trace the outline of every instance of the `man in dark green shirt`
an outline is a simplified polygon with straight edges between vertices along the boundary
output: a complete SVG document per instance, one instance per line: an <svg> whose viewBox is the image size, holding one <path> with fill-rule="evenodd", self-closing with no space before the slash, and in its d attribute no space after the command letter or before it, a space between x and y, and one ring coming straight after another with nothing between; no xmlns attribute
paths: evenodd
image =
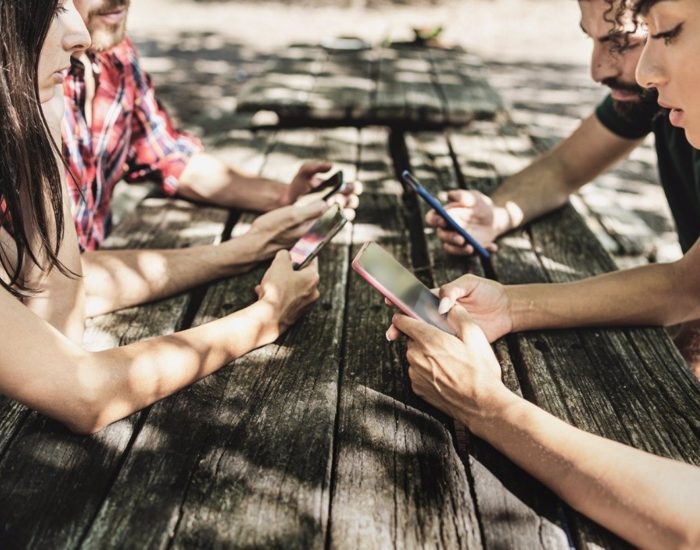
<svg viewBox="0 0 700 550"><path fill-rule="evenodd" d="M700 152L691 146L686 139L684 130L671 125L666 112L659 109L651 109L641 113L632 120L623 116L615 109L612 98L608 96L596 109L595 114L600 122L609 130L624 139L637 140L643 138L650 132L654 132L658 163L659 175L675 222L681 247L685 254L700 236Z"/></svg>
<svg viewBox="0 0 700 550"><path fill-rule="evenodd" d="M579 0L581 30L592 39L591 73L592 79L610 88L610 94L573 134L521 171L506 179L490 197L472 191L452 191L448 193L450 213L483 245L488 245L501 235L565 204L571 194L629 154L651 131L655 134L660 178L676 223L682 248L685 253L700 235L700 160L698 152L688 143L683 131L670 125L667 115L657 105L655 95L648 93L636 84L635 73L645 38L643 32L630 23L620 25L609 16L614 0ZM473 250L460 235L447 229L443 220L435 212L428 212L427 222L435 227L446 251L453 254L472 254ZM700 330L684 330L675 341L696 373L700 378Z"/></svg>

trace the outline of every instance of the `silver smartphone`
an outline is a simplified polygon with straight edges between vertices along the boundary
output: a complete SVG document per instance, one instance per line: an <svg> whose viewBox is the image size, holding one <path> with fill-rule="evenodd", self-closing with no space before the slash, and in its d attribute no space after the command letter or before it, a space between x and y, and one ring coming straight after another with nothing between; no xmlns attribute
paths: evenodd
<svg viewBox="0 0 700 550"><path fill-rule="evenodd" d="M331 241L336 234L341 230L348 220L343 213L342 209L339 205L335 204L326 211L312 226L291 249L290 252L294 270L300 270L307 266L319 253L327 243Z"/></svg>
<svg viewBox="0 0 700 550"><path fill-rule="evenodd" d="M366 243L356 256L352 263L352 268L372 286L396 306L400 311L409 316L426 322L450 334L455 335L454 331L447 322L446 317L439 313L439 299L408 270L395 259L391 254L375 243Z"/></svg>

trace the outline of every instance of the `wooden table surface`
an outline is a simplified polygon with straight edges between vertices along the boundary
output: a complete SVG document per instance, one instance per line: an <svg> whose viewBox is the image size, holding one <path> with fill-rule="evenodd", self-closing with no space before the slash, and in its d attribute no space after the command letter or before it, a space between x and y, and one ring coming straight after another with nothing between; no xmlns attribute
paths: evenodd
<svg viewBox="0 0 700 550"><path fill-rule="evenodd" d="M233 132L208 143L209 149L249 171L289 181L302 159L327 158L366 186L356 218L320 256L322 299L279 342L257 350L185 390L90 437L79 436L16 403L0 397L0 548L202 547L369 548L624 548L622 541L578 514L495 450L425 404L409 390L403 343L388 344L384 336L391 315L378 294L350 270L350 260L364 242L374 239L392 252L427 284L436 286L467 272L485 274L480 260L447 257L423 221L424 206L397 183L396 174L408 166L433 191L456 187L489 189L533 158L532 142L506 121L480 121L461 129L413 133L379 127ZM700 465L700 388L662 329L583 329L511 334L494 344L509 388L575 426L658 454ZM613 263L573 208L568 206L505 238L486 275L506 283L569 281L613 269ZM197 325L246 306L254 300L253 288L266 269L263 265L249 273L187 294L91 320L85 341L91 349L102 349ZM217 242L246 231L252 217L169 199L148 197L117 225L106 247L157 248Z"/></svg>
<svg viewBox="0 0 700 550"><path fill-rule="evenodd" d="M421 221L422 206L397 183L390 147L407 156L414 171L433 189L460 186L488 188L528 159L529 140L507 126L484 122L464 132L391 135L384 129L290 130L256 134L234 133L218 152L266 176L289 178L298 159L326 156L366 185L357 218L321 256L322 300L278 342L250 354L186 390L91 437L81 437L9 400L2 400L0 418L0 545L4 548L41 547L184 547L197 546L353 548L390 547L619 547L620 541L573 511L494 450L417 399L409 390L402 344L388 344L383 336L391 315L377 294L348 268L352 256L366 240L378 240L429 284L445 282L467 271L483 273L480 262L446 257ZM526 333L506 337L495 344L508 386L575 426L666 456L700 464L700 390L661 329L588 329ZM611 269L613 265L573 209L568 207L503 240L491 275L504 282L565 281ZM251 303L254 286L264 271L264 265L250 273L176 298L94 319L86 337L92 349L127 343L204 322ZM148 198L114 232L107 245L142 247L182 246L227 238L235 214L168 199ZM234 225L233 233L246 231L246 214Z"/></svg>
<svg viewBox="0 0 700 550"><path fill-rule="evenodd" d="M408 47L378 47L361 51L329 51L319 46L302 44L287 48L273 56L260 74L245 85L237 99L237 112L275 111L285 123L310 124L345 124L355 126L378 124L416 129L437 125L464 125L475 119L492 119L504 111L503 103L483 75L481 63L478 58L459 50Z"/></svg>

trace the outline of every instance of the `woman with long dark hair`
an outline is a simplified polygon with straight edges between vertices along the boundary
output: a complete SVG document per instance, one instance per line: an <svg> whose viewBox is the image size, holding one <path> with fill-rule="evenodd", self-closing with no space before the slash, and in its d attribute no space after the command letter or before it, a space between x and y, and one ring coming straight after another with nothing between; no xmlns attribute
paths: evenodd
<svg viewBox="0 0 700 550"><path fill-rule="evenodd" d="M89 45L88 34L72 0L0 0L0 193L2 221L0 231L0 392L60 421L79 433L91 433L160 399L205 376L252 349L271 342L299 318L305 309L319 297L316 263L301 271L293 271L288 252L279 252L256 290L259 298L254 304L219 320L186 331L99 353L88 353L70 340L80 338L82 319L82 291L77 241L68 213L56 145L62 111L62 70L68 66L70 56Z"/></svg>

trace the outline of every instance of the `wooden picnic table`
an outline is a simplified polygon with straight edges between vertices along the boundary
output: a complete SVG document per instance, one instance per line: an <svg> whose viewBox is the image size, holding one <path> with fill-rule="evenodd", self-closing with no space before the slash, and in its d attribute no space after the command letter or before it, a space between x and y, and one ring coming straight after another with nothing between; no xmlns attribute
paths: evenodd
<svg viewBox="0 0 700 550"><path fill-rule="evenodd" d="M445 256L431 230L423 225L424 205L400 186L395 175L407 166L433 191L457 187L488 190L532 158L530 138L506 121L483 121L462 129L408 133L383 127L233 131L207 144L219 155L261 175L289 180L302 159L327 158L366 186L356 218L320 256L322 299L280 341L251 353L187 389L90 437L73 435L62 426L10 400L0 397L0 548L202 547L369 548L625 548L620 540L576 512L498 452L411 393L402 343L389 344L384 337L391 313L378 294L350 270L350 260L365 241L376 240L414 270L427 285L441 284L468 271L507 283L570 281L615 268L613 262L570 205L503 239L492 264ZM700 465L700 388L663 330L654 328L560 330L509 335L494 344L508 387L575 426L650 452ZM251 304L265 265L247 274L211 284L184 295L91 320L85 344L99 350L200 324ZM147 197L117 227L104 245L119 248L177 247L216 242L246 231L252 216L160 197Z"/></svg>
<svg viewBox="0 0 700 550"><path fill-rule="evenodd" d="M261 111L274 111L284 123L308 126L312 123L359 126L379 124L394 127L417 129L438 125L464 125L476 119L492 119L504 110L501 99L484 76L481 60L463 50L416 47L406 44L352 51L337 51L317 45L299 44L283 49L271 58L259 75L246 84L237 98L237 112L251 114Z"/></svg>

